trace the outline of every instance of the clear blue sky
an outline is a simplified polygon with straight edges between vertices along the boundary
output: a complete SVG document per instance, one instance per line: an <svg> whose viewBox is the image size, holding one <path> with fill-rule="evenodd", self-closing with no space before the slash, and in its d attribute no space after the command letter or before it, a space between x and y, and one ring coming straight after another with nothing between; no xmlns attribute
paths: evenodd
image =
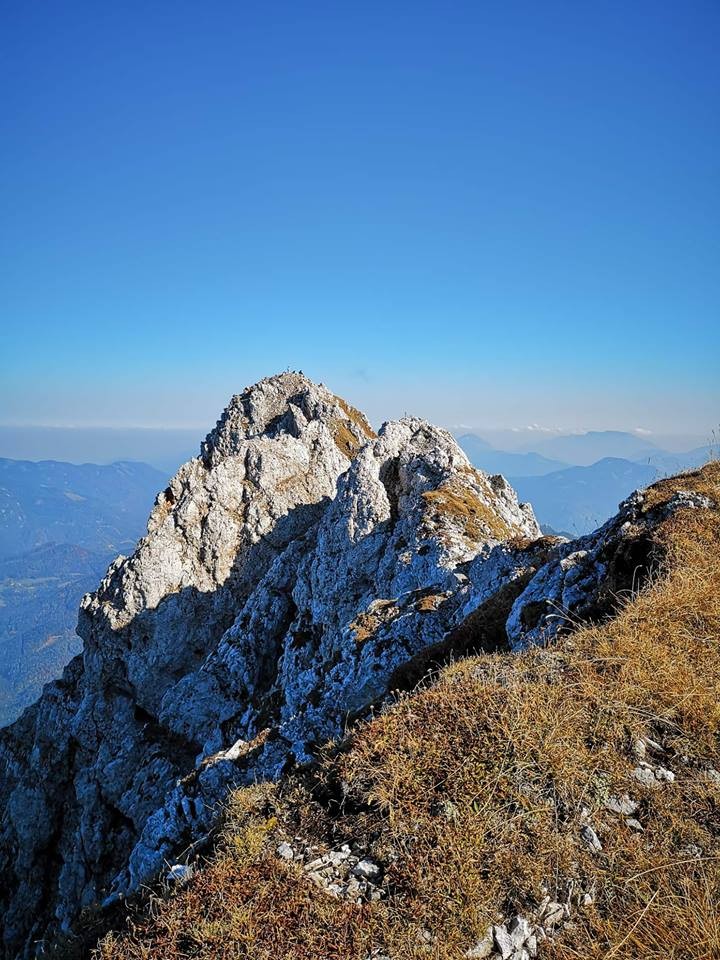
<svg viewBox="0 0 720 960"><path fill-rule="evenodd" d="M0 310L0 423L210 425L232 391L289 365L324 381L379 419L412 411L447 424L508 427L534 422L571 428L612 427L705 433L720 420L720 10L718 1L364 3L72 3L4 3L0 23Z"/></svg>

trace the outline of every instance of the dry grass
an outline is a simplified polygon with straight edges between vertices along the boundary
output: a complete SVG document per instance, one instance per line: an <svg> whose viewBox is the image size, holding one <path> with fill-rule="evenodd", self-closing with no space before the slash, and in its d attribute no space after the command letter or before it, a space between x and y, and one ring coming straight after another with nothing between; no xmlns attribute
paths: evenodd
<svg viewBox="0 0 720 960"><path fill-rule="evenodd" d="M373 602L368 609L360 613L354 622L349 625L354 634L355 643L360 647L377 632L380 627L394 619L399 613L395 600L380 599Z"/></svg>
<svg viewBox="0 0 720 960"><path fill-rule="evenodd" d="M360 434L360 438L350 428L347 422L340 418L334 418L331 422L331 428L336 447L349 459L353 459L364 444L364 438L373 440L377 436L361 412L354 408L341 398L336 397L337 402L350 423L352 423Z"/></svg>
<svg viewBox="0 0 720 960"><path fill-rule="evenodd" d="M125 935L104 942L96 955L104 960L200 957L364 960L375 946L394 959L459 960L491 921L534 909L546 888L552 897L565 901L569 888L594 894L589 908L574 907L572 922L540 955L561 960L718 958L720 953L720 786L706 772L720 763L720 512L680 510L657 532L667 550L667 569L605 625L580 629L550 649L473 657L448 667L434 684L401 698L385 712L357 728L351 740L333 750L310 776L236 793L222 844L214 859L183 892L154 904ZM359 907L321 893L296 869L277 860L273 850L282 837L298 834L332 846L356 838L386 869L387 901ZM675 771L675 782L644 789L632 778L634 742L649 737L659 748L648 758ZM651 492L656 504L684 484L720 501L720 469L713 465ZM643 832L636 832L604 807L608 796L625 793L637 800ZM604 849L593 854L578 834L586 820L598 831ZM429 945L418 939L423 928L434 937Z"/></svg>
<svg viewBox="0 0 720 960"><path fill-rule="evenodd" d="M343 398L336 397L338 404L346 415L365 435L369 439L375 439L377 435L368 422L364 415L357 409L349 404Z"/></svg>
<svg viewBox="0 0 720 960"><path fill-rule="evenodd" d="M690 492L697 492L717 501L720 482L720 459L711 461L699 470L689 471L659 481L649 487L645 494L643 506L646 511L668 500L676 493L681 491Z"/></svg>
<svg viewBox="0 0 720 960"><path fill-rule="evenodd" d="M474 543L481 539L490 536L498 540L508 539L512 532L505 522L469 488L456 483L448 483L422 494L431 516L448 516L462 523L464 533L467 539Z"/></svg>

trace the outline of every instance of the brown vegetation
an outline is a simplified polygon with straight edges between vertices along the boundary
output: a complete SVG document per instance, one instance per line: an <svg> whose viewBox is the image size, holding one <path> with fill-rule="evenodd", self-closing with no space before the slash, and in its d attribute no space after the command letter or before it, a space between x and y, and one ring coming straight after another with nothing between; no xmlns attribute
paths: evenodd
<svg viewBox="0 0 720 960"><path fill-rule="evenodd" d="M666 568L607 623L579 629L548 649L534 649L516 656L499 653L476 656L448 666L433 683L397 699L389 709L358 727L349 741L329 749L318 769L275 786L263 785L235 793L218 852L184 890L143 903L125 933L106 938L95 955L103 960L214 958L365 960L375 947L394 960L462 958L490 922L535 910L544 892L563 902L570 888L592 895L592 904L573 908L571 922L541 948L541 956L561 960L718 958L720 950L720 785L712 770L720 770L720 511L680 510L657 531L666 549ZM299 834L329 848L355 840L384 868L385 901L357 906L320 892L299 869L276 858L277 843ZM655 506L679 489L699 490L720 503L720 467L716 464L655 486L648 497ZM632 776L642 748L649 762L673 770L676 780L645 788ZM638 802L638 829L607 808L608 797L627 794ZM598 832L603 850L594 853L579 835L586 822ZM445 491L445 508L467 510L466 499Z"/></svg>
<svg viewBox="0 0 720 960"><path fill-rule="evenodd" d="M492 508L482 501L472 489L456 484L445 484L422 494L432 516L451 516L463 524L465 535L469 541L475 542L490 536L500 541L509 538L512 532L508 526L495 512Z"/></svg>
<svg viewBox="0 0 720 960"><path fill-rule="evenodd" d="M343 398L336 397L337 402L346 415L365 435L369 439L375 439L377 435L368 422L364 415L356 408L347 403Z"/></svg>
<svg viewBox="0 0 720 960"><path fill-rule="evenodd" d="M359 438L349 427L346 421L336 417L331 423L334 441L340 451L349 459L354 458L363 445L364 440ZM337 402L349 421L355 426L362 437L369 439L374 439L376 435L362 413L341 398L336 397Z"/></svg>

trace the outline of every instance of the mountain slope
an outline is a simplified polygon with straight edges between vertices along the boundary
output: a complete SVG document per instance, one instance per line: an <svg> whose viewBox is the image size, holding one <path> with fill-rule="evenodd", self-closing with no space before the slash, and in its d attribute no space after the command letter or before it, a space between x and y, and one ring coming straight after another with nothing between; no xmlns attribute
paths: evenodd
<svg viewBox="0 0 720 960"><path fill-rule="evenodd" d="M118 558L79 613L83 650L40 700L0 735L0 912L6 954L30 956L37 940L61 937L69 947L94 915L100 928L172 866L172 877L187 878L190 862L216 838L220 813L231 800L241 831L228 841L241 868L265 849L281 820L296 825L308 871L325 892L338 896L345 918L345 935L332 926L333 905L303 893L300 903L284 898L272 861L252 863L244 880L251 909L236 913L228 936L212 911L224 910L225 895L196 902L206 918L146 955L312 956L301 920L316 909L325 935L321 955L368 957L367 932L379 937L370 950L385 948L381 901L405 893L411 912L450 931L456 915L465 937L488 915L477 871L485 870L482 837L456 853L477 866L468 889L439 827L462 822L461 810L483 811L495 793L512 752L500 757L504 723L523 702L498 678L497 700L482 707L482 683L442 716L434 732L421 704L408 738L389 728L369 749L367 762L389 757L389 775L352 774L352 766L323 769L324 743L341 741L351 727L381 706L382 731L390 693L413 688L430 669L476 651L503 652L498 664L516 662L508 653L560 641L578 620L607 621L627 594L646 581L668 551L661 537L663 526L690 511L712 514L712 499L694 491L629 497L618 515L591 536L575 543L542 537L530 507L521 504L503 477L491 477L472 468L452 436L412 417L384 424L376 436L358 411L300 374L272 376L233 398L198 457L185 464L157 500L146 535L130 558ZM498 822L516 824L487 848L506 852L526 894L534 873L512 853L529 823L505 807ZM331 856L313 864L313 846L342 839L342 816L360 816L355 852L335 847ZM528 723L548 722L567 694L561 669L542 706L528 702ZM273 788L252 785L280 783L282 790L301 790L299 805L269 813ZM420 856L437 897L415 877L402 855ZM324 811L341 826L313 839L312 819ZM264 943L265 923L284 931L285 944ZM517 782L532 808L544 801L522 777ZM576 794L561 795L550 821L563 817ZM405 777L425 756L430 764L417 785ZM453 719L470 724L465 740L453 738ZM415 807L386 790L406 784ZM474 928L461 907L474 895ZM356 899L368 924L352 925ZM487 741L490 718L496 716L501 725ZM342 935L356 939L351 952L343 952ZM503 909L513 902L511 888L502 894ZM266 902L263 876L275 891Z"/></svg>
<svg viewBox="0 0 720 960"><path fill-rule="evenodd" d="M44 684L59 677L64 667L80 650L80 641L75 631L78 606L83 595L93 589L113 557L94 553L69 544L41 546L16 558L0 560L0 727L16 718L24 708L38 697Z"/></svg>
<svg viewBox="0 0 720 960"><path fill-rule="evenodd" d="M656 467L660 475L667 476L685 470L696 469L711 460L713 456L714 448L710 445L705 445L686 452L676 453L669 453L662 451L650 454L637 461Z"/></svg>
<svg viewBox="0 0 720 960"><path fill-rule="evenodd" d="M88 463L108 465L114 462L142 462L150 465L165 475L165 480L177 470L178 466L194 454L202 430L182 428L151 428L77 427L12 426L0 424L0 455L14 460L39 461L61 460L76 465Z"/></svg>
<svg viewBox="0 0 720 960"><path fill-rule="evenodd" d="M495 450L479 438L471 434L467 434L458 438L458 443L465 452L473 465L491 474L501 474L505 476L539 476L562 469L568 465L560 460L551 460L535 452L520 453Z"/></svg>
<svg viewBox="0 0 720 960"><path fill-rule="evenodd" d="M147 514L159 489L165 485L164 475L142 463L115 463L105 467L87 463L81 466L55 461L28 462L0 459L0 726L12 720L40 694L43 684L60 676L63 668L80 649L80 641L75 632L77 609L83 594L93 589L113 558L121 551L129 552L145 530Z"/></svg>
<svg viewBox="0 0 720 960"><path fill-rule="evenodd" d="M178 888L168 887L131 905L131 926L102 938L97 960L252 957L256 960L364 960L368 958L539 958L602 960L617 956L657 960L670 957L710 960L720 954L720 715L716 706L720 677L720 470L716 462L698 473L662 481L629 504L596 538L598 543L623 545L625 524L640 524L662 555L662 574L625 602L603 623L574 630L549 648L532 646L511 658L501 652L471 657L447 667L379 714L363 722L310 771L234 792L213 854ZM104 927L90 923L84 931L90 944Z"/></svg>
<svg viewBox="0 0 720 960"><path fill-rule="evenodd" d="M57 461L32 462L0 459L0 557L10 557L49 543L70 543L88 550L104 553L116 553L133 547L136 537L143 530L149 507L158 491L166 485L166 476L144 463L121 462L103 466L95 464L76 465Z"/></svg>
<svg viewBox="0 0 720 960"><path fill-rule="evenodd" d="M561 460L574 465L587 466L607 457L634 460L641 460L659 452L657 447L645 437L622 431L589 431L583 434L566 435L533 441L532 450L548 458Z"/></svg>
<svg viewBox="0 0 720 960"><path fill-rule="evenodd" d="M0 735L0 758L6 771L0 794L5 811L0 839L0 874L7 880L0 896L7 950L23 952L58 921L69 926L85 904L119 898L153 878L176 847L201 838L213 825L217 807L239 781L278 776L289 765L312 758L318 742L341 732L349 716L383 693L399 665L438 640L461 614L463 568L479 551L512 537L536 537L539 531L529 508L521 508L506 481L475 472L450 435L414 418L384 425L377 438L357 410L298 374L284 374L261 382L233 399L195 459L184 465L158 500L136 553L113 564L97 591L83 601L78 627L85 649L31 709ZM523 565L532 569L532 550Z"/></svg>

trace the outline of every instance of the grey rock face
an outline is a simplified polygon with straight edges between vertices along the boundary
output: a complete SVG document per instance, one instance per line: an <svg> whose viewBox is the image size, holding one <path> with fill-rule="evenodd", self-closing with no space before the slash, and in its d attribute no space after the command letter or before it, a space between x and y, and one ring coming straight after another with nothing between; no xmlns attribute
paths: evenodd
<svg viewBox="0 0 720 960"><path fill-rule="evenodd" d="M622 503L617 514L596 531L571 542L565 541L557 546L554 555L537 573L516 600L507 622L508 639L513 649L521 649L532 644L542 644L588 620L597 620L610 614L622 600L640 588L655 565L657 546L652 533L661 521L679 509L707 509L712 506L707 497L695 493L679 492L661 506L645 511L643 493L638 491Z"/></svg>
<svg viewBox="0 0 720 960"><path fill-rule="evenodd" d="M112 899L173 866L178 849L203 839L231 785L277 775L289 764L311 760L316 744L341 734L347 721L385 693L396 669L420 650L439 641L460 621L483 577L465 575L473 558L509 539L540 535L533 516L503 479L475 472L451 436L415 418L385 425L376 438L360 413L301 375L288 373L265 380L233 399L196 459L185 464L155 503L146 535L130 558L118 557L95 593L84 597L78 621L84 652L23 716L0 736L0 804L0 909L7 952L20 953L58 926L68 928L83 906Z"/></svg>
<svg viewBox="0 0 720 960"><path fill-rule="evenodd" d="M214 806L233 784L279 775L289 762L311 761L315 745L341 735L348 720L385 692L397 668L423 649L438 643L460 619L472 586L458 578L457 568L503 537L537 535L534 517L519 506L505 481L491 480L471 469L451 436L416 419L385 424L376 440L367 443L338 482L336 495L315 525L277 557L217 646L200 667L167 690L160 706L160 723L174 734L199 745L199 772L178 785L148 821L129 859L128 870L113 881L123 891L151 878L175 846L209 827ZM225 743L246 744L249 752L228 763ZM268 727L273 736L261 740Z"/></svg>
<svg viewBox="0 0 720 960"><path fill-rule="evenodd" d="M624 502L617 517L576 543L542 538L530 507L520 504L506 480L474 471L451 435L412 417L385 424L376 436L360 413L300 374L287 373L261 382L233 399L196 458L186 463L156 500L145 537L130 558L118 557L96 591L83 599L78 626L84 649L32 707L0 735L0 910L6 954L30 956L37 941L70 926L85 905L111 902L162 875L185 876L182 852L204 845L230 788L281 774L290 766L311 761L319 744L342 736L348 723L397 686L411 683L432 657L506 645L516 648L550 639L569 623L605 615L618 595L636 586L652 562L653 526L675 508L705 509L710 502L689 493L663 507L644 513L641 493ZM518 958L533 955L543 930L517 923L494 936L493 949ZM333 860L331 885L352 898L374 897L372 880L352 874L339 883ZM640 760L655 784L672 782L673 773ZM280 856L296 857L290 844Z"/></svg>

